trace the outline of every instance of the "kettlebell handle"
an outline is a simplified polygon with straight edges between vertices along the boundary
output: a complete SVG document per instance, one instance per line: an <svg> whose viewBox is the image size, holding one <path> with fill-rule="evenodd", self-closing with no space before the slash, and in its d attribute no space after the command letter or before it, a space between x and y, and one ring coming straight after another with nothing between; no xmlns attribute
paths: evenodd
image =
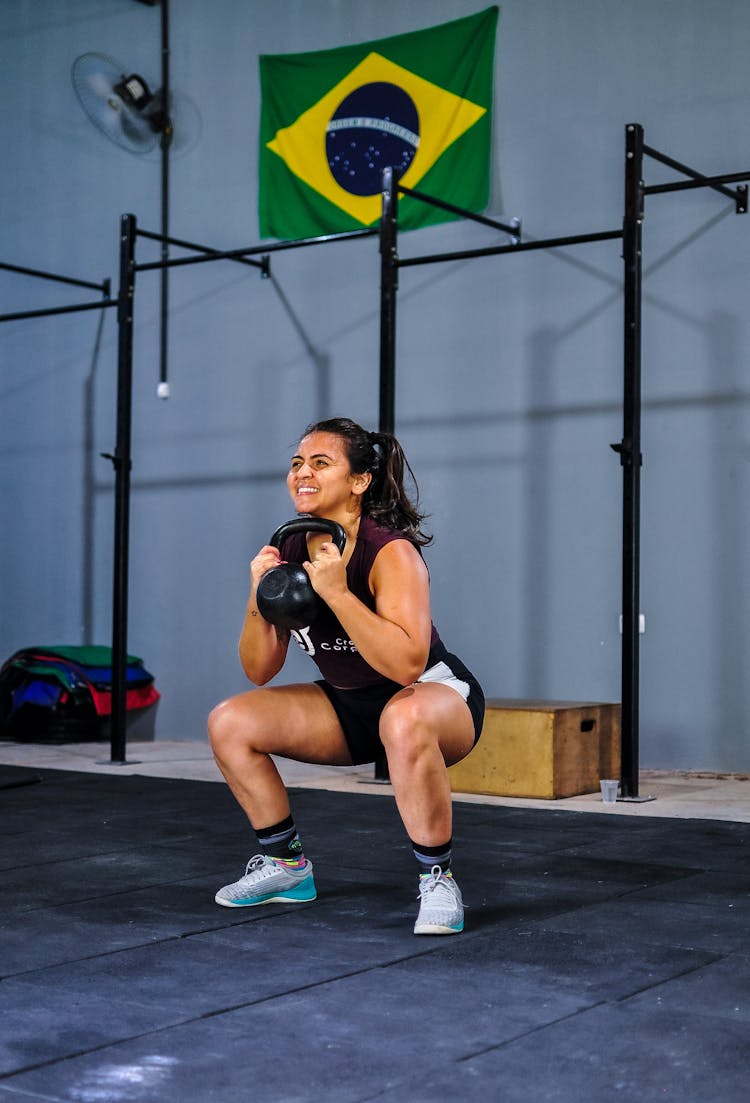
<svg viewBox="0 0 750 1103"><path fill-rule="evenodd" d="M271 546L280 549L283 542L288 536L298 533L315 532L329 534L342 555L346 544L346 533L342 526L336 522L325 518L318 518L311 515L302 515L281 525L272 535L269 542Z"/></svg>
<svg viewBox="0 0 750 1103"><path fill-rule="evenodd" d="M316 593L302 565L287 562L279 564L265 572L259 582L256 593L259 612L268 622L283 628L293 630L312 624L320 613L321 600ZM332 520L306 515L301 515L279 527L270 539L270 544L278 550L289 535L310 532L321 532L330 536L342 554L346 543L346 533L342 526Z"/></svg>

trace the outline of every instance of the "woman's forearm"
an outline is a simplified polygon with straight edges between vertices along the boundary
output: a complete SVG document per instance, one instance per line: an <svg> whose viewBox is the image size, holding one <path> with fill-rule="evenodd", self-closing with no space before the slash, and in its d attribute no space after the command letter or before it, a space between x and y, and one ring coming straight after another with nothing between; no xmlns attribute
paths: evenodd
<svg viewBox="0 0 750 1103"><path fill-rule="evenodd" d="M282 668L286 657L289 638L288 632L284 633L266 621L259 612L253 595L248 604L239 643L239 657L244 672L250 681L257 685L264 685L273 678Z"/></svg>

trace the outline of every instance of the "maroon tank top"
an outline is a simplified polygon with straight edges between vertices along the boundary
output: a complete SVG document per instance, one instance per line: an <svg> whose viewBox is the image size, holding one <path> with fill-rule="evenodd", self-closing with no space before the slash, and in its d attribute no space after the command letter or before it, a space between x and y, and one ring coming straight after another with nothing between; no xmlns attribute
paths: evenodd
<svg viewBox="0 0 750 1103"><path fill-rule="evenodd" d="M312 625L291 632L301 648L311 657L326 680L339 689L349 689L374 685L388 680L364 660L329 607L322 601L321 613ZM375 600L369 589L369 576L377 554L385 545L394 540L407 539L402 533L379 525L366 515L361 518L354 550L346 569L348 589L368 608L375 611ZM297 533L285 540L280 550L283 559L295 563L301 563L309 558L304 533ZM432 625L431 648L439 639L437 629Z"/></svg>

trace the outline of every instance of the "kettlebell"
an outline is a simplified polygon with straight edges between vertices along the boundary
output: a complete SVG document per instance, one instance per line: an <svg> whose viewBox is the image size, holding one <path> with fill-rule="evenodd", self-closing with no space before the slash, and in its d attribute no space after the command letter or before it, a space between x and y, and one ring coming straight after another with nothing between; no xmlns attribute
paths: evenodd
<svg viewBox="0 0 750 1103"><path fill-rule="evenodd" d="M265 620L281 628L296 629L312 624L320 613L321 600L313 588L307 573L300 564L283 563L266 571L259 583L256 595L258 608ZM331 536L341 554L346 544L346 533L342 526L332 520L310 516L297 517L281 525L272 535L269 544L278 549L289 535L301 532L322 532Z"/></svg>

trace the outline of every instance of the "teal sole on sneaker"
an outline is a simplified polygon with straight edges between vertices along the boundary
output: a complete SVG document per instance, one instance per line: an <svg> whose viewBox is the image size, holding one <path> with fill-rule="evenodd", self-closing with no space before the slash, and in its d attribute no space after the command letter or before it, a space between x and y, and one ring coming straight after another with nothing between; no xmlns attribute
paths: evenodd
<svg viewBox="0 0 750 1103"><path fill-rule="evenodd" d="M462 921L461 923L454 926L421 924L415 924L414 931L414 935L447 935L461 933L465 927Z"/></svg>
<svg viewBox="0 0 750 1103"><path fill-rule="evenodd" d="M219 905L229 907L247 907L277 902L281 903L288 902L305 902L314 900L318 897L314 882L310 879L309 881L279 893L270 893L263 895L231 900L222 898L217 894L214 901Z"/></svg>

